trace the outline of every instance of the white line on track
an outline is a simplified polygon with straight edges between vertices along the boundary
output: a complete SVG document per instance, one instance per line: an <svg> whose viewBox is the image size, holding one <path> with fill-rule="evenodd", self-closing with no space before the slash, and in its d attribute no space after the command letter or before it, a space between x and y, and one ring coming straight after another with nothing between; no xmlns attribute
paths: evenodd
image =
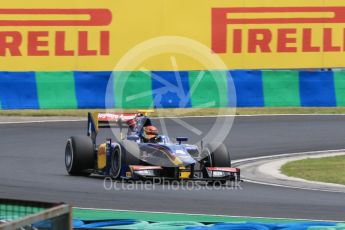
<svg viewBox="0 0 345 230"><path fill-rule="evenodd" d="M75 122L86 121L86 119L74 119L76 120L70 119L71 120L65 119L67 120L61 119L62 120L57 119L59 120L41 120L25 121L6 121L0 122L0 126L2 124L22 124L39 123L48 123L52 122L50 123L65 122Z"/></svg>
<svg viewBox="0 0 345 230"><path fill-rule="evenodd" d="M204 118L225 117L269 117L290 116L314 116L312 117L319 116L345 116L345 114L253 114L249 115L218 115L198 116L179 116L173 117L175 116L167 117L152 117L152 119L163 119L161 118L167 119L188 118ZM3 124L18 124L39 123L60 122L86 121L86 118L81 118L79 119L59 119L53 120L55 119L49 120L50 119L38 120L18 121L0 121L0 125Z"/></svg>
<svg viewBox="0 0 345 230"><path fill-rule="evenodd" d="M316 155L324 153L336 153L345 152L345 149L336 149L338 150L333 150L313 151L294 153L291 153L274 155L257 157L234 160L232 162L233 165L240 164L247 162L249 163L251 162L263 160L274 159L278 159L286 157L291 158L296 156L300 156L305 155L305 156L310 155ZM307 188L298 186L286 185L279 184L259 181L248 179L243 180L246 182L263 185L276 187L280 187L294 189L308 190L315 191L323 192L338 193L345 193L342 191L336 191L327 189L317 188Z"/></svg>
<svg viewBox="0 0 345 230"><path fill-rule="evenodd" d="M175 116L169 117L151 117L154 119L166 118L170 119L177 118L207 118L226 117L268 117L273 116L271 117L282 116L345 116L345 114L255 114L251 115L220 115L198 116L181 116L173 117Z"/></svg>
<svg viewBox="0 0 345 230"><path fill-rule="evenodd" d="M290 157L302 155L308 155L326 153L330 153L345 152L345 149L337 149L333 150L328 150L312 151L293 153L289 153L273 155L256 157L251 158L247 158L235 160L232 160L232 164L236 164L249 161L255 161L259 160L272 159L286 157Z"/></svg>
<svg viewBox="0 0 345 230"><path fill-rule="evenodd" d="M287 116L345 116L345 114L254 114L252 115L219 115L199 116L179 116L173 117L175 116L167 117L152 117L152 119L168 119L189 118L207 118L228 117L266 117ZM50 119L38 120L18 121L0 121L0 125L3 124L20 124L35 123L64 122L75 122L86 121L86 118L81 118L79 119L64 119L48 120Z"/></svg>
<svg viewBox="0 0 345 230"><path fill-rule="evenodd" d="M253 180L245 179L244 182L246 182L256 184L269 186L276 187L280 187L292 189L306 190L311 191L325 192L334 193L343 193L345 192L339 191L335 191L323 189L304 188L303 187L295 186L282 185L278 184L263 182L261 182Z"/></svg>

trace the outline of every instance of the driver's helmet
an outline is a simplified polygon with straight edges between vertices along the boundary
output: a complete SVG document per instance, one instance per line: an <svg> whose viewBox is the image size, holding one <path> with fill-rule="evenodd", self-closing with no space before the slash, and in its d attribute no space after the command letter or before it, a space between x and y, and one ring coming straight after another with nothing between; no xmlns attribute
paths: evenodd
<svg viewBox="0 0 345 230"><path fill-rule="evenodd" d="M154 126L150 125L152 126L145 126L143 129L143 135L142 135L144 139L149 140L150 140L157 137L158 135L158 129Z"/></svg>

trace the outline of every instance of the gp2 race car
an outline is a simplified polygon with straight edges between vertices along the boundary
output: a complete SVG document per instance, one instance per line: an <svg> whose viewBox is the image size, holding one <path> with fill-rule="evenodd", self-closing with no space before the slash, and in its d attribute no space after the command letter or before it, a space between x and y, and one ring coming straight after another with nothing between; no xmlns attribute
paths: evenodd
<svg viewBox="0 0 345 230"><path fill-rule="evenodd" d="M152 140L145 140L143 137L145 127L152 126L151 119L147 116L149 111L140 111L137 113L127 114L105 113L88 113L88 127L87 136L73 136L68 139L65 150L65 164L67 171L70 175L84 175L97 174L111 177L114 179L137 179L162 178L178 180L204 180L210 182L240 181L240 169L231 167L230 155L223 143L210 143L205 145L201 144L200 146L185 144L182 143L189 140L185 137L176 137L176 143L171 141L169 137L162 135L158 135ZM96 136L101 128L112 128L117 126L120 130L120 137L116 142L109 138L103 144L96 145ZM126 135L122 134L124 126L128 128Z"/></svg>

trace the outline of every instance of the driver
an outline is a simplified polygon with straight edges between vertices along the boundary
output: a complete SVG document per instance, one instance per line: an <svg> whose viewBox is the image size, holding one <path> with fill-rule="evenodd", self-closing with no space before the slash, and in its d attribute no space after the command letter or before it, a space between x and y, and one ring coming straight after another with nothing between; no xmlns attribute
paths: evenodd
<svg viewBox="0 0 345 230"><path fill-rule="evenodd" d="M158 129L154 126L151 125L143 127L143 131L142 136L143 142L148 143L154 143L159 142L159 140Z"/></svg>

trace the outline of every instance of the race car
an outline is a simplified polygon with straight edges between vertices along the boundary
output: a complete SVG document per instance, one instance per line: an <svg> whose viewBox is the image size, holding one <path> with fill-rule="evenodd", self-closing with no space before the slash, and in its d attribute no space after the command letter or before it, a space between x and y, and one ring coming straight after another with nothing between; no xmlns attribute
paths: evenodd
<svg viewBox="0 0 345 230"><path fill-rule="evenodd" d="M240 168L231 168L231 162L230 155L223 143L209 143L204 145L201 141L200 146L192 145L182 143L188 141L188 137L177 137L175 143L166 135L159 135L151 120L148 115L151 111L144 110L137 113L88 113L88 123L87 136L73 136L68 139L65 150L65 164L67 171L70 175L84 175L97 174L111 177L114 179L130 179L134 180L138 179L161 178L181 180L204 180L210 182L240 181ZM120 133L120 137L115 140L108 138L104 143L97 145L96 140L97 135L101 128L119 128ZM123 128L127 128L127 133L123 133Z"/></svg>

